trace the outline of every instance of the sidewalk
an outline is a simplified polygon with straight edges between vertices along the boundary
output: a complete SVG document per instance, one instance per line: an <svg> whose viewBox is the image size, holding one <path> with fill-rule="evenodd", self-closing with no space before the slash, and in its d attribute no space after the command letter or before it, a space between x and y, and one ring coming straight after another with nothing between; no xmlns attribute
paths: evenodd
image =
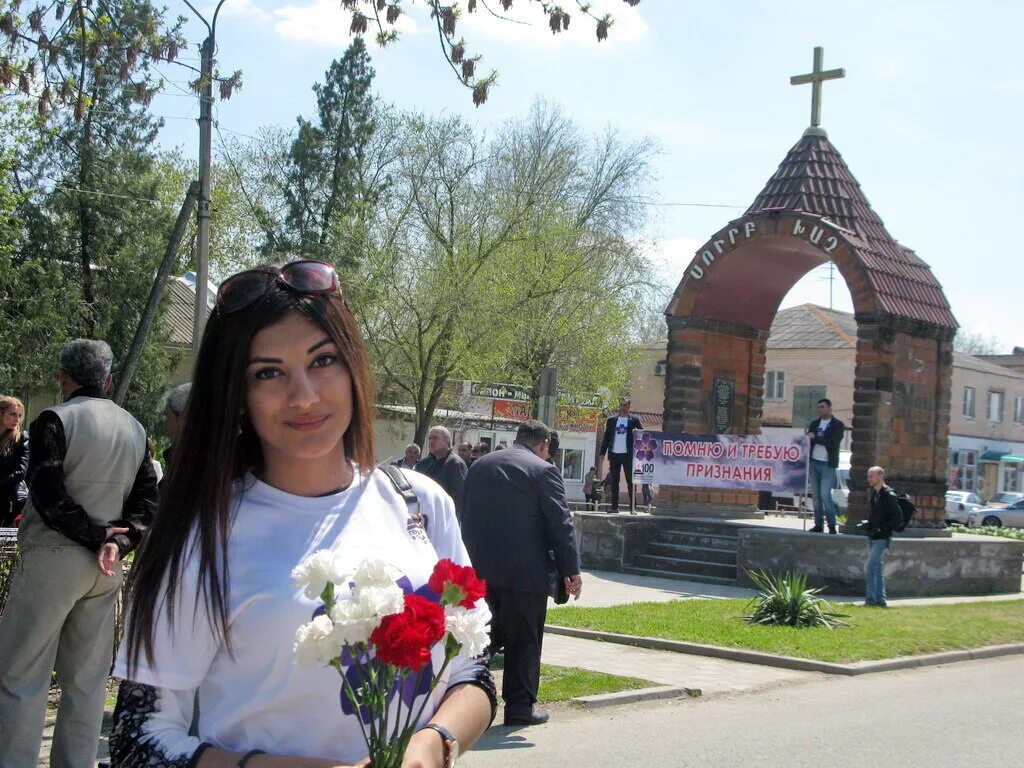
<svg viewBox="0 0 1024 768"><path fill-rule="evenodd" d="M701 689L704 696L717 694L747 692L777 685L814 680L825 676L815 672L803 672L665 651L652 650L547 633L544 637L542 659L544 663L644 679L660 685Z"/></svg>
<svg viewBox="0 0 1024 768"><path fill-rule="evenodd" d="M735 586L708 584L697 582L604 571L583 571L584 582L582 597L578 602L570 601L569 605L581 607L604 607L642 602L667 602L679 599L726 599L731 598L750 599L756 594L756 590ZM996 595L910 598L889 598L888 603L893 606L934 605L1024 599L1024 592ZM850 596L831 596L826 593L824 597L835 603L863 603L863 598Z"/></svg>

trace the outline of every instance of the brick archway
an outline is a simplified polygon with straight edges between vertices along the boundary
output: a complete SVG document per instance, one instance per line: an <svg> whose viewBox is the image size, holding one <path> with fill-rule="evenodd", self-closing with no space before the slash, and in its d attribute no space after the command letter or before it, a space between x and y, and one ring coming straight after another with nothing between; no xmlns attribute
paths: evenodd
<svg viewBox="0 0 1024 768"><path fill-rule="evenodd" d="M687 268L666 312L669 334L665 385L664 430L671 432L713 433L712 391L716 378L734 381L730 433L757 434L761 431L766 345L770 326L785 295L810 269L832 260L850 289L858 326L853 408L850 519L867 517L866 469L873 464L885 465L891 482L914 497L919 509L917 526L943 528L952 372L952 342L957 326L941 288L924 261L889 237L839 156L823 135L805 135L790 153L746 215L726 225L700 248ZM756 505L756 494L663 486L658 507L668 515Z"/></svg>

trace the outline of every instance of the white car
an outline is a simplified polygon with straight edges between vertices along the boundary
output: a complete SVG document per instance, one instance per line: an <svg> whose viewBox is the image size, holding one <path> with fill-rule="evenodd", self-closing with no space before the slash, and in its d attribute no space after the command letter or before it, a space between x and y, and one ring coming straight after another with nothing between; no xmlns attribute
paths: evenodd
<svg viewBox="0 0 1024 768"><path fill-rule="evenodd" d="M1005 507L997 508L983 507L968 513L968 527L988 526L1024 528L1024 500L1020 500Z"/></svg>
<svg viewBox="0 0 1024 768"><path fill-rule="evenodd" d="M967 524L969 512L985 507L978 495L972 492L956 490L946 492L946 521L956 523Z"/></svg>
<svg viewBox="0 0 1024 768"><path fill-rule="evenodd" d="M831 494L834 505L838 514L846 514L849 504L848 500L850 491L849 484L851 461L852 454L848 451L840 451L839 462L838 468L836 472L836 482Z"/></svg>

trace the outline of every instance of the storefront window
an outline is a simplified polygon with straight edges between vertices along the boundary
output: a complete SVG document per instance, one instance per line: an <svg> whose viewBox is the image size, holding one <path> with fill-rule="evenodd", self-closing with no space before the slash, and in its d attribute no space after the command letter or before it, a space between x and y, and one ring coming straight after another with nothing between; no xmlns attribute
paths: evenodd
<svg viewBox="0 0 1024 768"><path fill-rule="evenodd" d="M950 452L950 473L949 486L950 490L956 490L977 491L977 452L973 450L959 450L955 449Z"/></svg>
<svg viewBox="0 0 1024 768"><path fill-rule="evenodd" d="M559 448L556 464L560 469L564 480L573 480L582 481L583 477L583 450L575 449L563 449Z"/></svg>
<svg viewBox="0 0 1024 768"><path fill-rule="evenodd" d="M1016 463L1007 463L1001 465L1002 480L1001 491L1015 492L1020 490L1020 469L1021 465Z"/></svg>

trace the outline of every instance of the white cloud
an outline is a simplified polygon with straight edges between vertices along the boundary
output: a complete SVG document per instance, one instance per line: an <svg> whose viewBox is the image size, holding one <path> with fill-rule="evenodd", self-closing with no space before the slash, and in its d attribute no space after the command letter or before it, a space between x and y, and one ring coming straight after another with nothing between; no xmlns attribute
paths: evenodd
<svg viewBox="0 0 1024 768"><path fill-rule="evenodd" d="M351 12L342 9L339 0L315 0L310 3L302 5L292 4L286 5L274 11L276 31L284 38L335 48L347 46L352 39L349 32L351 21ZM401 35L415 34L420 31L417 21L404 12L393 27ZM371 22L369 33L373 32L375 22ZM386 29L393 28L385 24Z"/></svg>
<svg viewBox="0 0 1024 768"><path fill-rule="evenodd" d="M260 21L269 21L272 17L268 11L254 4L253 0L226 0L221 8L218 18L241 18ZM214 4L203 8L203 14L208 19L212 19L217 6Z"/></svg>

